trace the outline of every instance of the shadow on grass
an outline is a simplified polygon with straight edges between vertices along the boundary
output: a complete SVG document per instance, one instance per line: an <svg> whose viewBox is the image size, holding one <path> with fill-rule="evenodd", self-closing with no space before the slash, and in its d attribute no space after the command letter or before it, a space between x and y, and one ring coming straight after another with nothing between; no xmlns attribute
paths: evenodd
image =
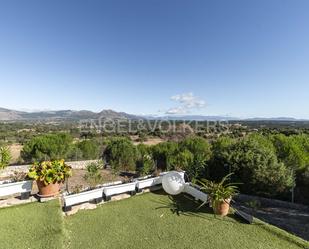
<svg viewBox="0 0 309 249"><path fill-rule="evenodd" d="M153 189L155 190L150 189L150 192L153 194L162 196L163 195L167 195L165 196L169 195L162 189Z"/></svg>
<svg viewBox="0 0 309 249"><path fill-rule="evenodd" d="M157 209L168 209L174 214L178 216L182 215L187 216L193 216L205 219L209 219L210 218L204 214L213 214L213 213L212 209L206 206L203 206L199 208L200 204L193 199L185 195L181 194L176 196L172 196L168 195L168 200L164 201L153 200L153 202L160 205L161 206L154 208ZM158 191L157 194L159 194Z"/></svg>
<svg viewBox="0 0 309 249"><path fill-rule="evenodd" d="M228 217L232 219L233 219L239 223L243 224L247 224L245 225L249 224L243 220L243 219L238 216L237 217L234 213L230 213L226 216ZM253 225L252 223L251 225Z"/></svg>
<svg viewBox="0 0 309 249"><path fill-rule="evenodd" d="M233 223L237 222L239 223L246 224L246 222L232 213L226 217L222 217L214 214L213 209L207 205L201 206L201 202L197 201L193 198L184 194L174 196L168 195L165 193L160 191L156 191L156 194L167 195L169 199L165 201L151 200L155 203L161 205L154 209L168 209L174 214L178 216L184 215L185 216L199 217L200 218L210 220L215 220L226 223Z"/></svg>

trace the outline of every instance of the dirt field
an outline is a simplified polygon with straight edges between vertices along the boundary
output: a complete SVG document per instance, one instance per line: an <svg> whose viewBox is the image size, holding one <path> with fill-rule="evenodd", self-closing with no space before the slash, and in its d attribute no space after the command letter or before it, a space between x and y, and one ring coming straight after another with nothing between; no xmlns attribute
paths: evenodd
<svg viewBox="0 0 309 249"><path fill-rule="evenodd" d="M147 141L144 141L143 144L148 145L155 145L163 142L166 140L159 138L148 138ZM142 142L134 141L133 140L133 144L136 145L140 144Z"/></svg>
<svg viewBox="0 0 309 249"><path fill-rule="evenodd" d="M18 162L18 158L20 157L20 153L23 147L21 144L11 144L13 145L9 145L9 147L11 154L12 158L10 163L13 164Z"/></svg>
<svg viewBox="0 0 309 249"><path fill-rule="evenodd" d="M73 173L72 177L69 178L68 181L69 192L75 191L80 188L83 189L84 189L91 186L90 185L84 178L84 176L86 172L86 170L80 169L73 169ZM101 172L102 178L102 182L99 183L101 184L120 180L124 180L124 177L114 175L113 176L109 170L102 170ZM65 188L65 186L62 187Z"/></svg>

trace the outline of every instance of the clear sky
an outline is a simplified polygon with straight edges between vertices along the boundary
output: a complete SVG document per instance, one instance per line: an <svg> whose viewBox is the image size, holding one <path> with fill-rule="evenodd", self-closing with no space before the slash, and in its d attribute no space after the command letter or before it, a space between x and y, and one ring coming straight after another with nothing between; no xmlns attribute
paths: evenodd
<svg viewBox="0 0 309 249"><path fill-rule="evenodd" d="M94 110L111 109L137 114L187 113L209 115L226 115L240 117L271 117L286 116L309 119L309 0L303 0L185 0L83 0L36 0L0 0L0 107L28 110L49 109Z"/></svg>

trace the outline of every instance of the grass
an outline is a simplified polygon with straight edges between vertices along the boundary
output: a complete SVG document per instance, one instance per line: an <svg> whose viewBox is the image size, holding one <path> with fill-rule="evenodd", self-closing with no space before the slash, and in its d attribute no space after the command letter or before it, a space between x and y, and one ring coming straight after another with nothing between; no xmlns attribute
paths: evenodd
<svg viewBox="0 0 309 249"><path fill-rule="evenodd" d="M36 248L57 249L62 248L63 236L63 221L58 201L53 201L45 203L35 203L0 209L0 249L30 249Z"/></svg>
<svg viewBox="0 0 309 249"><path fill-rule="evenodd" d="M0 219L2 223L0 230L1 248L43 248L47 249L52 248L82 249L87 248L95 249L106 248L110 249L115 248L148 248L221 248L280 249L309 248L309 243L270 225L257 221L252 225L243 224L232 216L224 218L215 218L209 209L205 208L196 211L198 204L182 196L172 199L161 193L149 193L123 200L104 204L94 210L86 210L69 217L63 219L59 211L58 202L53 202L44 204L38 203L0 210ZM25 228L30 230L24 233Z"/></svg>

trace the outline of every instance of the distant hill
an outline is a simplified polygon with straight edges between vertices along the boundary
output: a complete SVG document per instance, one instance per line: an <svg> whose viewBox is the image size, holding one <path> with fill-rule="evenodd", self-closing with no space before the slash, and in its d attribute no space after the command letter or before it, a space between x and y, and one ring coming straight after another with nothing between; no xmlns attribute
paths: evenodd
<svg viewBox="0 0 309 249"><path fill-rule="evenodd" d="M107 119L139 119L143 117L130 114L123 112L118 112L111 110L104 110L98 113L86 110L77 111L71 110L48 111L32 112L25 112L0 108L0 121L20 121L35 120L62 121L60 120L67 121L76 121L86 119L96 119L100 118Z"/></svg>
<svg viewBox="0 0 309 249"><path fill-rule="evenodd" d="M22 115L26 112L23 112L12 110L7 109L3 108L0 108L0 120L17 120L21 118L22 118Z"/></svg>
<svg viewBox="0 0 309 249"><path fill-rule="evenodd" d="M225 116L216 116L194 115L186 115L164 116L140 116L123 112L118 112L111 110L103 110L100 112L94 112L86 110L75 111L73 110L43 111L35 112L29 112L19 111L2 108L0 108L0 121L25 121L29 120L34 121L46 121L75 121L87 119L97 119L101 118L106 119L129 119L134 120L138 119L159 120L185 120L190 121L194 120L199 121L229 121L233 120L254 121L309 121L305 119L297 119L288 117L268 118L253 118L243 119L235 117Z"/></svg>
<svg viewBox="0 0 309 249"><path fill-rule="evenodd" d="M256 117L254 118L249 118L244 120L249 121L308 121L305 119L298 119L290 117L280 117L266 118L260 117Z"/></svg>
<svg viewBox="0 0 309 249"><path fill-rule="evenodd" d="M195 115L177 115L173 116L159 116L161 117L155 116L147 116L147 119L162 120L179 120L194 121L192 120L201 121L212 121L235 120L239 120L239 118L226 116L213 116Z"/></svg>
<svg viewBox="0 0 309 249"><path fill-rule="evenodd" d="M296 121L294 122L301 121L309 121L308 119L299 119L288 117L283 117L265 118L261 117L251 118L247 118L247 119L235 117L227 116L214 116L194 115L186 115L180 116L177 115L173 116L164 116L158 117L152 116L148 116L147 119L166 120L185 120L190 121L194 120L199 121L284 121L291 122Z"/></svg>

